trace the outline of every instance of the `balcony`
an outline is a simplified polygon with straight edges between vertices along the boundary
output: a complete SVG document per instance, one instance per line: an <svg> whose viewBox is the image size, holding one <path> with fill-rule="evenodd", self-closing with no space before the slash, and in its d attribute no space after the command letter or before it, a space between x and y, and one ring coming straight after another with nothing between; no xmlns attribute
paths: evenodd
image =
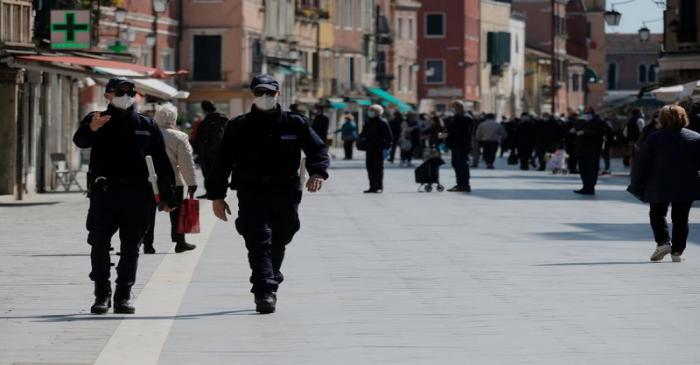
<svg viewBox="0 0 700 365"><path fill-rule="evenodd" d="M320 20L325 20L330 18L329 12L326 10L315 6L305 5L298 5L295 11L296 18L302 21L313 22L317 22Z"/></svg>

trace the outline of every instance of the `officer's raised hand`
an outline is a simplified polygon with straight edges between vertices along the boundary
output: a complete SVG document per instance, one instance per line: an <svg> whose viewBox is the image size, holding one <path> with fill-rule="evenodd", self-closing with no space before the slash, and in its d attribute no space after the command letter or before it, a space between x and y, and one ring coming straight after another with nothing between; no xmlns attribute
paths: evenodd
<svg viewBox="0 0 700 365"><path fill-rule="evenodd" d="M92 117L91 121L89 125L90 129L94 132L96 131L103 126L110 120L111 116L107 115L102 116L100 112L95 112Z"/></svg>
<svg viewBox="0 0 700 365"><path fill-rule="evenodd" d="M306 184L306 187L309 192L313 193L317 192L321 190L324 179L321 176L317 175L311 175L309 179Z"/></svg>
<svg viewBox="0 0 700 365"><path fill-rule="evenodd" d="M228 221L227 216L232 214L230 208L224 199L217 199L212 201L212 205L214 213L216 217L223 221Z"/></svg>

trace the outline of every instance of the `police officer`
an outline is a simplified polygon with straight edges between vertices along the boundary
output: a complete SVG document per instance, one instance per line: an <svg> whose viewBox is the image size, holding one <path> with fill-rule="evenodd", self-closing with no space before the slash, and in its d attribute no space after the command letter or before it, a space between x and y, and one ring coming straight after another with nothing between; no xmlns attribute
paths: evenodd
<svg viewBox="0 0 700 365"><path fill-rule="evenodd" d="M95 314L105 314L111 306L110 259L110 239L118 230L121 242L114 300L114 313L133 314L135 310L131 302L131 288L135 281L139 249L148 225L148 211L155 203L154 194L148 182L148 172L145 156L152 156L156 171L161 199L160 208L168 212L173 209L173 197L174 173L167 157L161 132L151 119L137 112L134 107L135 85L132 80L120 76L109 80L106 86L105 98L110 102L106 111L89 113L82 121L73 138L75 145L81 148L91 148L88 178L90 205L87 218L88 242L91 246L91 269L90 277L95 286L95 301L90 311Z"/></svg>
<svg viewBox="0 0 700 365"><path fill-rule="evenodd" d="M207 197L213 201L214 215L225 222L231 212L225 200L227 187L237 190L239 210L235 224L238 232L243 236L248 252L248 260L252 271L251 280L257 313L274 313L276 306L276 292L284 277L280 271L286 248L299 228L298 208L302 194L299 172L302 149L306 156L306 168L310 176L306 186L309 192L319 191L324 180L328 178L329 157L326 145L312 129L304 116L293 112L284 111L278 103L279 83L270 75L259 75L253 79L250 87L255 98L251 111L228 122L221 148L212 172L206 179Z"/></svg>

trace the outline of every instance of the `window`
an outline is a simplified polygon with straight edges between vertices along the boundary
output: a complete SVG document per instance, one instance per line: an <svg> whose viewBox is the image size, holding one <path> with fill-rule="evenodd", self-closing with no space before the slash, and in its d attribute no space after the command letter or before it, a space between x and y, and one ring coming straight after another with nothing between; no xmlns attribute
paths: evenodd
<svg viewBox="0 0 700 365"><path fill-rule="evenodd" d="M334 19L336 27L338 27L342 26L341 8L340 3L341 2L335 2L334 5Z"/></svg>
<svg viewBox="0 0 700 365"><path fill-rule="evenodd" d="M397 19L396 36L398 40L402 39L403 27L403 19L399 17Z"/></svg>
<svg viewBox="0 0 700 365"><path fill-rule="evenodd" d="M139 64L149 67L152 66L152 58L151 49L146 47L142 47L140 51L140 55Z"/></svg>
<svg viewBox="0 0 700 365"><path fill-rule="evenodd" d="M262 73L263 59L262 43L260 39L252 39L251 44L251 73L256 75Z"/></svg>
<svg viewBox="0 0 700 365"><path fill-rule="evenodd" d="M344 24L346 29L348 29L352 28L353 24L353 4L352 0L345 0L344 3Z"/></svg>
<svg viewBox="0 0 700 365"><path fill-rule="evenodd" d="M312 76L313 80L318 81L319 79L319 73L320 69L319 64L319 53L317 52L313 52L312 55Z"/></svg>
<svg viewBox="0 0 700 365"><path fill-rule="evenodd" d="M617 88L617 76L618 72L617 65L616 63L609 63L608 65L607 82L607 86L608 90L616 90Z"/></svg>
<svg viewBox="0 0 700 365"><path fill-rule="evenodd" d="M641 64L639 65L638 66L638 83L641 84L645 84L647 81L647 69L646 65L642 64Z"/></svg>
<svg viewBox="0 0 700 365"><path fill-rule="evenodd" d="M408 40L414 40L414 20L413 18L409 18L408 21Z"/></svg>
<svg viewBox="0 0 700 365"><path fill-rule="evenodd" d="M696 19L697 11L697 0L682 0L677 10L679 15L680 21L677 34L678 41L682 43L692 43L697 42L697 17Z"/></svg>
<svg viewBox="0 0 700 365"><path fill-rule="evenodd" d="M445 60L426 60L425 75L425 82L428 84L441 84L445 82Z"/></svg>
<svg viewBox="0 0 700 365"><path fill-rule="evenodd" d="M572 91L576 92L580 90L580 82L579 84L580 78L578 74L572 74L571 77L571 83Z"/></svg>
<svg viewBox="0 0 700 365"><path fill-rule="evenodd" d="M404 90L403 77L403 65L398 65L397 70L397 90L401 91Z"/></svg>
<svg viewBox="0 0 700 365"><path fill-rule="evenodd" d="M445 14L441 13L437 14L433 13L429 13L425 15L425 36L428 38L440 38L445 36Z"/></svg>
<svg viewBox="0 0 700 365"><path fill-rule="evenodd" d="M354 63L354 58L352 57L347 57L346 60L346 79L348 88L352 89L354 85L355 72Z"/></svg>
<svg viewBox="0 0 700 365"><path fill-rule="evenodd" d="M3 3L1 10L2 18L0 21L1 32L0 30L0 40L4 42L23 43L30 43L31 41L32 25L32 15L31 17L32 8L31 3L23 4L17 4Z"/></svg>
<svg viewBox="0 0 700 365"><path fill-rule="evenodd" d="M193 43L193 71L192 76L194 81L221 81L221 47L222 39L221 35L195 35Z"/></svg>
<svg viewBox="0 0 700 365"><path fill-rule="evenodd" d="M649 65L648 68L648 75L647 79L649 83L657 82L658 80L659 65Z"/></svg>

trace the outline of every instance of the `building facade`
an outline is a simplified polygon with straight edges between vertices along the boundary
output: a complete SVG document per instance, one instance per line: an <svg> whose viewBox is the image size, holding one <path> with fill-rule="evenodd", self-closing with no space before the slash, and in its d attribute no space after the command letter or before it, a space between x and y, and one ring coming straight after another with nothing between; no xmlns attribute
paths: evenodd
<svg viewBox="0 0 700 365"><path fill-rule="evenodd" d="M641 42L637 33L627 34L612 33L607 35L608 50L607 55L607 71L604 78L607 89L607 102L614 105L617 100L624 99L638 94L641 88L660 81L659 57L663 38L663 34L652 34L647 42Z"/></svg>
<svg viewBox="0 0 700 365"><path fill-rule="evenodd" d="M418 81L418 97L422 104L419 110L424 111L436 110L443 111L450 100L457 99L464 100L470 109L479 109L481 93L480 88L480 34L479 30L480 0L422 0L418 16L418 58L419 62Z"/></svg>
<svg viewBox="0 0 700 365"><path fill-rule="evenodd" d="M481 0L480 8L481 12L480 21L481 36L480 41L480 69L481 111L499 116L507 116L518 115L521 111L522 92L524 72L524 62L525 20L517 15L513 18L510 1Z"/></svg>
<svg viewBox="0 0 700 365"><path fill-rule="evenodd" d="M664 15L664 50L663 55L659 61L662 82L677 84L700 80L700 5L697 0L666 0L667 5Z"/></svg>

